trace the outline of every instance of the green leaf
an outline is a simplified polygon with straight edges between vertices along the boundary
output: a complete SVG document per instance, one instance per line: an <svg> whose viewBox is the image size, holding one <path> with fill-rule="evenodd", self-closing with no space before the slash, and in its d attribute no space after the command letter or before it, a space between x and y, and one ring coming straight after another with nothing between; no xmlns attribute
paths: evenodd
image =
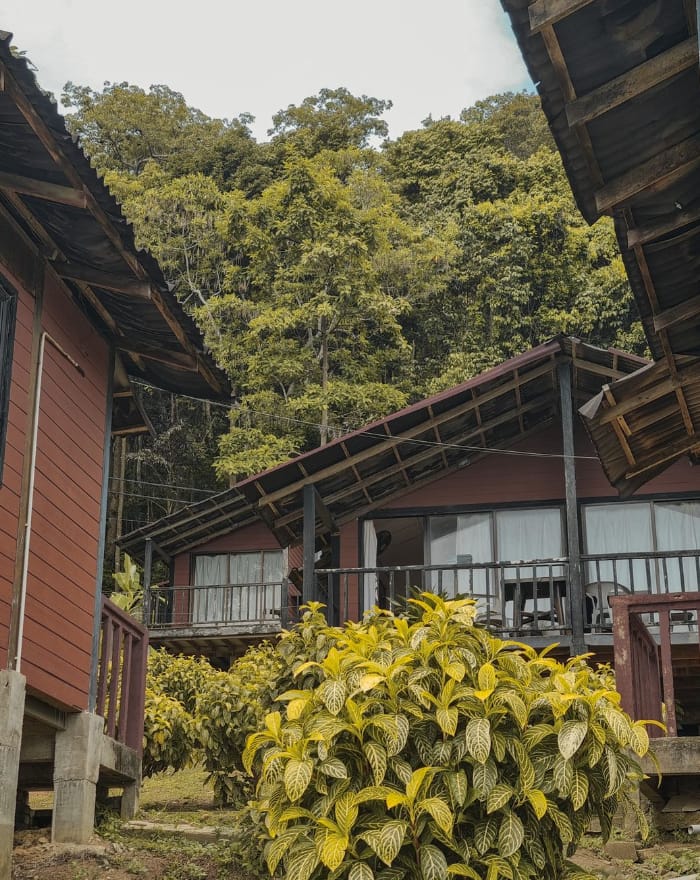
<svg viewBox="0 0 700 880"><path fill-rule="evenodd" d="M355 861L349 871L348 880L374 880L374 875L370 866L364 861Z"/></svg>
<svg viewBox="0 0 700 880"><path fill-rule="evenodd" d="M553 782L559 793L563 797L568 796L571 788L573 777L573 765L571 761L559 755L556 760L553 767L552 774Z"/></svg>
<svg viewBox="0 0 700 880"><path fill-rule="evenodd" d="M589 783L586 774L579 770L574 770L570 794L573 807L576 812L585 804L588 795Z"/></svg>
<svg viewBox="0 0 700 880"><path fill-rule="evenodd" d="M384 779L387 767L387 756L385 748L380 744L373 741L368 741L363 746L363 751L371 767L375 785L380 785Z"/></svg>
<svg viewBox="0 0 700 880"><path fill-rule="evenodd" d="M498 836L498 844L499 854L504 858L508 858L513 855L519 850L523 843L524 837L524 830L522 822L516 814L512 811L508 811L500 826Z"/></svg>
<svg viewBox="0 0 700 880"><path fill-rule="evenodd" d="M499 823L497 817L488 817L477 822L474 831L474 844L479 854L484 855L493 845L496 839L499 828Z"/></svg>
<svg viewBox="0 0 700 880"><path fill-rule="evenodd" d="M327 679L318 687L318 695L330 713L335 716L339 714L344 705L347 692L345 682L337 679Z"/></svg>
<svg viewBox="0 0 700 880"><path fill-rule="evenodd" d="M467 725L465 732L465 740L468 752L473 758L481 764L485 763L489 756L491 745L491 734L489 721L485 718L472 718Z"/></svg>
<svg viewBox="0 0 700 880"><path fill-rule="evenodd" d="M438 724L443 733L448 736L453 736L456 732L458 721L458 711L456 707L440 707L436 710L435 717Z"/></svg>
<svg viewBox="0 0 700 880"><path fill-rule="evenodd" d="M284 784L287 795L292 802L299 800L306 790L311 780L313 769L313 762L309 760L304 760L290 759L285 767L284 778Z"/></svg>
<svg viewBox="0 0 700 880"><path fill-rule="evenodd" d="M448 836L452 836L453 815L447 803L439 797L434 797L421 801L418 805L419 809L428 813L443 832Z"/></svg>
<svg viewBox="0 0 700 880"><path fill-rule="evenodd" d="M267 843L265 849L265 858L270 874L274 874L281 860L287 852L292 844L296 841L302 832L301 827L296 827L285 830L276 837Z"/></svg>
<svg viewBox="0 0 700 880"><path fill-rule="evenodd" d="M325 866L331 870L338 868L343 861L349 842L347 836L342 836L336 833L330 832L323 837L319 852L321 861Z"/></svg>
<svg viewBox="0 0 700 880"><path fill-rule="evenodd" d="M603 712L603 716L607 724L617 739L620 745L624 747L629 744L631 735L631 726L620 709L609 706L604 708Z"/></svg>
<svg viewBox="0 0 700 880"><path fill-rule="evenodd" d="M339 797L335 804L335 810L336 820L343 833L347 835L351 832L358 815L358 807L355 801L355 795L351 792L346 792Z"/></svg>
<svg viewBox="0 0 700 880"><path fill-rule="evenodd" d="M478 681L479 689L483 691L492 691L495 689L497 680L496 671L494 667L491 663L484 663L479 670L478 675Z"/></svg>
<svg viewBox="0 0 700 880"><path fill-rule="evenodd" d="M649 736L642 722L635 722L631 727L629 744L632 749L639 757L643 757L647 752L649 748Z"/></svg>
<svg viewBox="0 0 700 880"><path fill-rule="evenodd" d="M524 792L533 809L538 820L541 819L545 814L547 810L547 803L545 795L542 791L535 789L531 789Z"/></svg>
<svg viewBox="0 0 700 880"><path fill-rule="evenodd" d="M463 770L446 772L444 776L453 806L454 807L461 807L464 803L467 797L468 789L468 783L466 774ZM476 765L480 768L486 765Z"/></svg>
<svg viewBox="0 0 700 880"><path fill-rule="evenodd" d="M468 865L462 862L449 864L447 870L448 875L469 878L469 880L481 880L480 875L472 868Z"/></svg>
<svg viewBox="0 0 700 880"><path fill-rule="evenodd" d="M359 836L365 840L384 864L390 866L400 850L408 827L405 822L398 820L388 820L380 828L367 830Z"/></svg>
<svg viewBox="0 0 700 880"><path fill-rule="evenodd" d="M419 853L419 861L421 873L423 880L446 880L447 874L447 863L444 855L440 849L433 845L429 844L420 846Z"/></svg>
<svg viewBox="0 0 700 880"><path fill-rule="evenodd" d="M431 767L422 767L412 772L411 777L406 786L406 796L412 803L416 799L420 790L421 786L435 774L437 768Z"/></svg>
<svg viewBox="0 0 700 880"><path fill-rule="evenodd" d="M473 785L482 797L487 795L497 783L498 779L498 772L495 761L491 757L483 764L476 764L473 769Z"/></svg>
<svg viewBox="0 0 700 880"><path fill-rule="evenodd" d="M584 721L566 721L562 726L558 735L558 745L561 755L565 758L571 758L577 751L581 745L588 731L588 723Z"/></svg>
<svg viewBox="0 0 700 880"><path fill-rule="evenodd" d="M341 760L336 758L332 758L318 764L318 770L327 776L338 779L344 779L348 778L348 774L347 769Z"/></svg>
<svg viewBox="0 0 700 880"><path fill-rule="evenodd" d="M497 783L487 796L487 813L490 814L502 808L511 798L513 794L513 789L508 785L504 783Z"/></svg>
<svg viewBox="0 0 700 880"><path fill-rule="evenodd" d="M306 844L305 846L296 848L291 855L286 864L286 869L285 880L308 880L319 863L319 856L315 846Z"/></svg>

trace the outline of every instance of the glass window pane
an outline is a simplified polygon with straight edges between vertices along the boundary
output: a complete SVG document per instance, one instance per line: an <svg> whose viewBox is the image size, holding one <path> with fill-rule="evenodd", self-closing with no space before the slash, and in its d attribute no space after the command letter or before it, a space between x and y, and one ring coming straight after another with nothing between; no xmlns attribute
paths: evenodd
<svg viewBox="0 0 700 880"><path fill-rule="evenodd" d="M587 562L587 582L613 582L635 592L646 592L656 590L656 563L634 558L634 553L653 552L654 547L650 504L646 502L621 503L589 505L584 508L585 539L585 553L590 554L599 554L603 556L602 560ZM629 554L627 559L613 561L604 559L606 554Z"/></svg>
<svg viewBox="0 0 700 880"><path fill-rule="evenodd" d="M493 561L491 525L491 514L487 512L456 516L434 517L430 519L430 560L432 565L443 565L468 564ZM483 571L462 570L456 573L449 571L442 572L442 578L438 572L433 572L431 579L433 589L440 589L449 596L453 596L457 593L484 595L492 590L487 591L487 583L493 583L493 576Z"/></svg>
<svg viewBox="0 0 700 880"><path fill-rule="evenodd" d="M228 562L229 558L227 554L218 555L201 555L195 557L194 574L194 587L206 587L206 589L195 589L192 607L192 622L221 622L225 620L225 589L222 585L228 584Z"/></svg>
<svg viewBox="0 0 700 880"><path fill-rule="evenodd" d="M688 501L687 502L655 503L654 508L658 551L700 550L700 502ZM698 591L700 579L696 558L674 559L672 555L660 572L662 583L667 584L669 592L684 591Z"/></svg>
<svg viewBox="0 0 700 880"><path fill-rule="evenodd" d="M497 511L496 516L497 542L499 561L527 561L537 559L559 558L564 555L562 525L562 515L560 509L530 509L520 510Z"/></svg>

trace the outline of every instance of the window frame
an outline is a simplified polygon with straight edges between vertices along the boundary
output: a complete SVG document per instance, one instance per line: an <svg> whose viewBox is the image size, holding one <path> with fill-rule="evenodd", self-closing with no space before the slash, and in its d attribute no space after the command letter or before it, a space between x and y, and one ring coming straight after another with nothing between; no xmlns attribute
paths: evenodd
<svg viewBox="0 0 700 880"><path fill-rule="evenodd" d="M17 307L17 294L15 290L4 278L0 276L0 486L3 485L4 462L9 416L11 386Z"/></svg>

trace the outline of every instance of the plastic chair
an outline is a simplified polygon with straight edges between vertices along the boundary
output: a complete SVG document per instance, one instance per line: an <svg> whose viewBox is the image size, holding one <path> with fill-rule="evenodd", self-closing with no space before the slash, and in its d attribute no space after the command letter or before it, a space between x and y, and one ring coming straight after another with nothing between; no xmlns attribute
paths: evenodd
<svg viewBox="0 0 700 880"><path fill-rule="evenodd" d="M629 594L630 590L625 586L613 581L596 581L585 585L585 622L588 627L609 630L612 626L612 613L609 599L613 596L623 594Z"/></svg>

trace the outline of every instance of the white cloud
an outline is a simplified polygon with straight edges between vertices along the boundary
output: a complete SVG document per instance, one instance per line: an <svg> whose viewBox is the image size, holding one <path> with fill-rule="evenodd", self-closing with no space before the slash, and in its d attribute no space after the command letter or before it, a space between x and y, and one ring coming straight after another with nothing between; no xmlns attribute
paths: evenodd
<svg viewBox="0 0 700 880"><path fill-rule="evenodd" d="M101 89L104 81L126 80L144 86L162 82L182 92L190 103L211 115L231 117L247 110L256 116L255 135L263 138L274 112L325 87L347 86L352 92L393 99L394 107L387 116L393 137L418 125L425 116L459 115L460 109L492 93L527 86L528 77L499 0L393 0L259 0L255 2L200 0L195 3L178 0L123 0L117 5L100 0L1 0L0 27L14 32L14 41L36 63L40 85L58 94L67 80Z"/></svg>

